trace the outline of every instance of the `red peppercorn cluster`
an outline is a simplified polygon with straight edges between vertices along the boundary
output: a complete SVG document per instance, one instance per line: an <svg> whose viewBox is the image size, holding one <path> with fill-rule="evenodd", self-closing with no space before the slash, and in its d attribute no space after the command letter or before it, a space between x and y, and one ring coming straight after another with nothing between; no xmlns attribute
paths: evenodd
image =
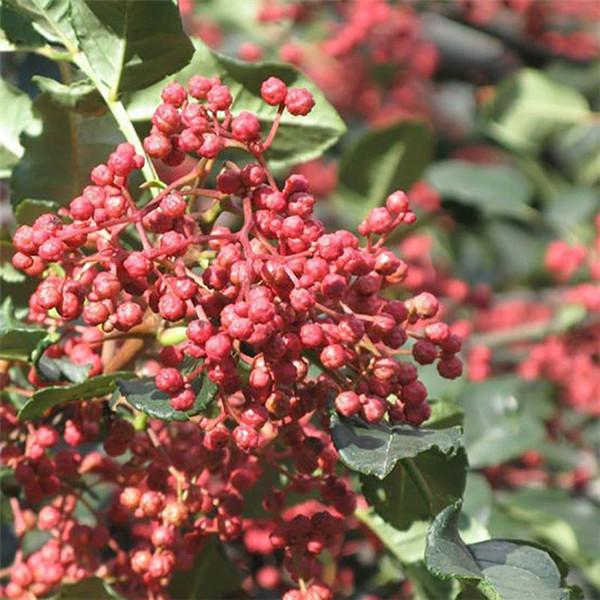
<svg viewBox="0 0 600 600"><path fill-rule="evenodd" d="M272 126L263 142L257 115L247 112L232 113L233 96L217 78L193 76L186 87L172 83L165 88L144 147L151 156L173 166L189 153L198 159L190 171L143 204L129 188L129 176L144 163L131 145L123 144L92 172L92 183L58 215L47 214L16 231L14 266L42 278L30 302L30 319L62 331L65 339L46 350L47 359L68 357L77 364L93 366L90 375L113 370L131 360L130 348L136 338L158 331L160 338L178 330L180 338L172 345L147 347L137 371L150 375L176 411L190 411L196 400L195 380L206 376L216 387L213 412L176 425L152 421L138 432L128 420L106 412L102 402L78 403L68 410L56 409L50 425L24 428L7 407L2 414L17 441L3 445L2 456L14 469L27 506L41 507L36 525L53 536L42 556L57 556L47 581L35 571L38 552L17 566L5 593L15 599L27 591L44 594L66 575L77 581L99 570L102 550L108 543L112 556L101 568L118 580L128 580L124 591L132 597L161 594L177 571L189 569L212 534L227 543L244 536L250 553L255 546L252 521L244 524L245 496L269 469L282 481L263 501L269 551L281 551L281 562L292 581L313 582L285 598L332 598L332 590L322 584L321 552L339 556L345 541L346 520L356 508L356 495L336 470L338 459L329 434L328 411L332 407L345 417L419 425L430 417L426 388L418 377L418 365L436 363L441 377L454 378L461 374L460 339L438 318L439 300L427 291L401 301L383 296L384 288L402 284L408 265L383 244L396 227L415 221L406 194L398 191L388 196L385 207L373 209L359 228L360 237L342 229L329 234L314 213L315 199L305 176L293 173L280 186L268 169L263 154L275 136L283 110L300 117L309 113L315 103L307 89L290 89L279 79L271 77L260 86L264 102L277 108ZM109 507L94 509L96 528L81 524L72 511L85 500L78 492L91 474L116 487ZM215 189L204 187L222 149L229 147L245 148L253 160L242 167L228 161L218 167ZM292 495L316 495L327 509L311 515L288 515ZM125 547L106 532L126 526L130 539ZM101 442L104 453L81 453L82 445ZM30 372L30 383L47 385L38 371ZM137 234L139 248L131 247L131 234ZM216 219L228 214L228 225Z"/></svg>

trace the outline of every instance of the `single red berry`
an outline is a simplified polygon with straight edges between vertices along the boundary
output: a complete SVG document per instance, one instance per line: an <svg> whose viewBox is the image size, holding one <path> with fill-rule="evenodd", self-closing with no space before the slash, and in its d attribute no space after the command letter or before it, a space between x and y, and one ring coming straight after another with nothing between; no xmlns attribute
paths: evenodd
<svg viewBox="0 0 600 600"><path fill-rule="evenodd" d="M168 137L160 133L159 133L148 136L144 139L143 144L145 151L153 158L165 159L172 151L173 149L171 142Z"/></svg>
<svg viewBox="0 0 600 600"><path fill-rule="evenodd" d="M176 192L173 192L161 200L160 207L163 212L170 217L175 218L179 218L185 213L187 206L185 198Z"/></svg>
<svg viewBox="0 0 600 600"><path fill-rule="evenodd" d="M123 263L123 266L130 276L134 278L145 279L151 272L153 268L152 262L147 258L143 252L131 252Z"/></svg>
<svg viewBox="0 0 600 600"><path fill-rule="evenodd" d="M404 192L400 191L395 191L387 197L386 202L386 207L389 212L394 215L401 214L407 212L409 207L409 201L408 197Z"/></svg>
<svg viewBox="0 0 600 600"><path fill-rule="evenodd" d="M341 393L335 398L335 408L343 417L350 417L360 412L361 404L358 395L353 391L349 390Z"/></svg>
<svg viewBox="0 0 600 600"><path fill-rule="evenodd" d="M287 93L285 100L285 105L290 114L297 116L305 116L311 111L315 103L312 95L306 88L292 88Z"/></svg>
<svg viewBox="0 0 600 600"><path fill-rule="evenodd" d="M261 96L266 103L273 106L279 105L285 102L287 94L287 86L283 81L275 77L270 77L261 84Z"/></svg>
<svg viewBox="0 0 600 600"><path fill-rule="evenodd" d="M260 439L258 434L254 428L244 424L240 424L233 432L233 439L237 446L243 451L248 452L256 448L259 444Z"/></svg>
<svg viewBox="0 0 600 600"><path fill-rule="evenodd" d="M214 111L224 111L230 108L233 101L229 87L225 85L215 85L207 92L207 98L210 109Z"/></svg>
<svg viewBox="0 0 600 600"><path fill-rule="evenodd" d="M172 368L162 368L157 374L155 378L156 387L162 391L169 393L174 393L180 390L184 384L184 380L182 375L177 369L170 367Z"/></svg>
<svg viewBox="0 0 600 600"><path fill-rule="evenodd" d="M185 411L190 410L193 406L196 399L196 395L191 388L185 388L171 395L170 400L170 405L176 410Z"/></svg>
<svg viewBox="0 0 600 600"><path fill-rule="evenodd" d="M236 118L234 118L231 124L231 130L235 139L242 142L248 142L254 140L260 136L260 123L256 115L246 111L242 111Z"/></svg>
<svg viewBox="0 0 600 600"><path fill-rule="evenodd" d="M187 93L185 89L181 84L175 82L167 85L163 90L160 96L164 102L172 105L178 108L183 105L187 98Z"/></svg>

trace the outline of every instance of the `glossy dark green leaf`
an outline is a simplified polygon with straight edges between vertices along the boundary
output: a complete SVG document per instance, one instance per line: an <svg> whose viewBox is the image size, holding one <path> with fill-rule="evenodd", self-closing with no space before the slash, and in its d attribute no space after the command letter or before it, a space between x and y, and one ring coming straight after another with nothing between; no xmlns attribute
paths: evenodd
<svg viewBox="0 0 600 600"><path fill-rule="evenodd" d="M398 189L406 191L421 177L433 157L433 136L427 125L419 121L402 121L392 125L363 133L344 153L340 163L338 196L344 217L356 225L364 218L370 209L382 205L389 194Z"/></svg>
<svg viewBox="0 0 600 600"><path fill-rule="evenodd" d="M533 195L533 186L516 168L505 165L482 165L460 160L445 160L433 164L427 171L425 176L428 182L441 194L443 199L450 200L473 207L488 215L500 215L521 218L531 217L532 211L528 205Z"/></svg>
<svg viewBox="0 0 600 600"><path fill-rule="evenodd" d="M98 577L90 577L75 583L62 585L58 594L52 597L53 600L81 600L85 599L92 600L124 600L124 597L117 593L113 587Z"/></svg>
<svg viewBox="0 0 600 600"><path fill-rule="evenodd" d="M105 102L96 87L90 81L79 81L75 82L70 85L66 85L51 78L40 76L33 76L32 80L38 87L41 91L46 93L51 100L60 106L67 109L81 114L85 116L100 116L106 113L107 109Z"/></svg>
<svg viewBox="0 0 600 600"><path fill-rule="evenodd" d="M23 92L0 78L0 105L2 109L2 118L0 122L0 177L4 178L9 177L13 169L23 155L24 149L20 140L21 132L27 131L34 135L39 129L40 123L33 113L31 99Z"/></svg>
<svg viewBox="0 0 600 600"><path fill-rule="evenodd" d="M122 396L124 396L130 405L151 417L165 421L185 421L207 409L214 399L217 391L217 386L204 376L198 376L192 384L192 388L197 394L196 400L192 408L187 411L179 411L171 407L168 394L157 389L154 382L154 378L149 377L126 381L118 381L118 388Z"/></svg>
<svg viewBox="0 0 600 600"><path fill-rule="evenodd" d="M459 535L458 524L460 503L450 506L440 513L430 528L427 538L426 557L427 568L435 575L442 578L452 578L472 584L490 600L521 600L528 598L539 600L568 600L575 597L571 590L565 586L564 579L566 574L564 565L559 563L546 551L533 545L517 541L497 539L466 545Z"/></svg>
<svg viewBox="0 0 600 600"><path fill-rule="evenodd" d="M23 157L13 172L11 182L12 192L11 201L15 207L22 199L31 198L53 201L62 206L67 205L89 182L89 173L94 166L106 160L115 146L124 139L110 116L98 117L83 117L65 110L54 103L47 94L42 94L34 103L34 111L41 118L43 125L39 135L24 134L20 139L25 149Z"/></svg>
<svg viewBox="0 0 600 600"><path fill-rule="evenodd" d="M59 405L74 401L86 400L101 397L109 394L115 390L118 380L135 377L135 373L125 372L116 372L92 377L81 383L63 386L51 386L38 390L25 404L19 412L19 420L30 420L42 417L47 410Z"/></svg>
<svg viewBox="0 0 600 600"><path fill-rule="evenodd" d="M170 0L113 0L109 2L102 0L78 0L71 3L71 19L79 45L98 79L103 82L111 98L116 98L120 92L140 89L155 83L185 66L193 54L193 45L183 30L177 6Z"/></svg>
<svg viewBox="0 0 600 600"><path fill-rule="evenodd" d="M544 439L545 431L543 420L547 414L541 410L548 406L547 400L544 396L546 388L528 384L511 377L496 377L483 382L472 384L457 398L456 403L465 410L464 433L464 442L472 468L499 464L518 456L528 449L534 448Z"/></svg>
<svg viewBox="0 0 600 600"><path fill-rule="evenodd" d="M540 150L551 138L569 127L587 121L590 115L590 107L584 96L572 88L565 86L540 72L533 69L523 69L512 74L498 86L495 96L484 108L481 117L486 132L504 145L514 150L532 153Z"/></svg>
<svg viewBox="0 0 600 600"><path fill-rule="evenodd" d="M260 97L260 84L270 76L280 77L288 86L308 88L315 98L315 108L305 117L292 116L287 111L283 114L275 141L265 155L270 167L274 169L282 169L320 156L339 139L346 129L343 121L315 85L304 75L292 66L279 63L247 63L227 57L212 51L200 43L196 43L196 50L190 64L169 80L177 81L185 85L190 77L197 74L208 76L219 75L224 83L230 86L234 100L232 112L250 111L257 115L261 123L262 132L265 137L276 114L276 108L266 104ZM123 98L130 116L134 121L149 121L155 108L160 101L160 93L166 82L151 87Z"/></svg>
<svg viewBox="0 0 600 600"><path fill-rule="evenodd" d="M406 530L416 521L427 520L439 513L444 508L460 499L464 491L468 464L466 454L463 448L454 449L447 455L435 448L431 448L410 459L404 459L399 461L389 475L382 480L372 476L361 476L362 491L368 504L387 522L399 530Z"/></svg>
<svg viewBox="0 0 600 600"><path fill-rule="evenodd" d="M370 424L358 419L347 419L334 414L331 420L332 439L343 463L353 471L383 479L392 472L398 461L405 458L412 458L432 448L436 448L444 454L451 456L457 453L462 446L460 426L441 430L415 428L408 425L390 425L384 422Z"/></svg>
<svg viewBox="0 0 600 600"><path fill-rule="evenodd" d="M235 598L244 596L241 590L242 578L229 559L225 556L222 546L213 535L204 546L202 551L197 554L194 566L190 571L175 571L168 589L171 597L180 600L213 600Z"/></svg>
<svg viewBox="0 0 600 600"><path fill-rule="evenodd" d="M8 296L0 307L0 358L7 360L12 360L25 362L29 361L32 354L36 348L47 336L47 331L34 325L22 323L14 316L12 299Z"/></svg>

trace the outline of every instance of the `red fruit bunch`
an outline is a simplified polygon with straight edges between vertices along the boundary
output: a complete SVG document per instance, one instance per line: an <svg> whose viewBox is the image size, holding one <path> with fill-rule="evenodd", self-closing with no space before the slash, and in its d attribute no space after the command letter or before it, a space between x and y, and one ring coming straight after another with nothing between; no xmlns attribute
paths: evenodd
<svg viewBox="0 0 600 600"><path fill-rule="evenodd" d="M60 215L46 214L16 231L14 266L42 278L30 302L30 318L61 332L63 341L47 350L48 357L72 356L75 363L93 365L94 373L108 373L126 365L152 377L158 392L153 410L170 410L185 422L170 424L156 420L135 428L100 402L79 403L48 415L53 426L23 428L8 407L2 415L15 435L1 450L23 486L25 505L39 508L38 527L51 533L52 541L14 568L7 596L16 598L26 590L45 593L66 573L76 581L99 569L100 550L108 544L112 556L102 567L136 597L161 594L176 571L189 569L212 534L224 541L236 540L255 525L244 519L245 497L267 469L280 474L284 481L265 498L269 548L283 551L282 565L294 581L312 581L298 598L332 598L317 557L325 550L335 556L342 552L346 523L356 506L355 494L337 471L338 461L329 430L329 410L374 424L382 420L418 426L430 417L426 386L419 380L419 365L436 364L441 377L454 378L461 374L461 340L438 318L439 300L429 292L394 300L383 293L393 285L396 294L408 271L407 264L383 244L397 228L415 221L407 196L399 190L367 215L357 235L343 229L329 233L314 213L315 200L306 177L295 173L280 184L268 169L264 155L274 139L284 110L299 118L309 113L315 103L308 89L290 88L272 76L261 85L264 103L277 108L264 140L256 114L234 110L231 90L214 77L193 76L185 88L176 82L165 87L143 147L153 158L175 166L191 154L195 166L144 203L130 192L129 177L144 161L130 144L121 144L105 164L93 169L91 184ZM116 489L110 506L95 511L97 527L82 525L73 512L83 500L78 491L91 473ZM291 494L315 494L328 509L311 516L285 516ZM211 413L195 411L199 381L212 384ZM242 166L217 159L224 148L244 149L252 159ZM116 526L129 529L127 544L109 536ZM105 454L80 452L82 444L102 443ZM135 412L124 394L120 407L134 420ZM149 335L174 339L162 348ZM217 176L215 188L206 187L211 173ZM257 543L247 536L248 552Z"/></svg>

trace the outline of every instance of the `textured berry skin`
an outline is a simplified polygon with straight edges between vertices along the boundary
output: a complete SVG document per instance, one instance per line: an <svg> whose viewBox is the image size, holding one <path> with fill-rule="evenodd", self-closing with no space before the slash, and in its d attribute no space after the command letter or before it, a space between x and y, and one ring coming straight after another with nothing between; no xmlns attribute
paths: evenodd
<svg viewBox="0 0 600 600"><path fill-rule="evenodd" d="M157 375L155 380L157 388L168 393L174 393L178 391L183 387L184 383L183 377L177 369L173 368L164 368L166 369L161 369Z"/></svg>
<svg viewBox="0 0 600 600"><path fill-rule="evenodd" d="M223 111L229 109L233 101L231 94L228 87L223 85L214 85L207 94L208 103L212 110L219 111Z"/></svg>
<svg viewBox="0 0 600 600"><path fill-rule="evenodd" d="M288 92L285 98L285 105L289 113L296 116L306 116L312 109L315 103L312 95L306 88L291 88Z"/></svg>
<svg viewBox="0 0 600 600"><path fill-rule="evenodd" d="M106 574L124 597L164 597L174 572L192 570L195 558L214 538L238 545L252 558L278 550L277 566L261 574L261 582L272 589L287 581L304 581L302 590L286 596L320 600L333 597L333 591L319 581L321 554L334 559L346 551L347 531L355 526L356 495L346 478L329 427L331 405L341 417L371 425L384 422L419 425L430 417L426 391L416 366L434 362L444 378L460 375L460 340L446 324L430 321L440 308L435 296L410 285L409 266L426 251L383 247L389 235L413 217L403 192L392 193L384 206L370 211L357 234L341 229L329 233L317 214L314 178L298 173L276 179L266 161L284 109L301 118L315 103L307 89L290 89L274 77L262 82L262 101L279 108L259 113L229 113L234 100L230 88L216 79L197 75L184 87L173 82L164 89L144 146L164 180L151 194L138 188L137 173L145 163L132 144L122 143L93 172L90 183L56 215L48 213L16 231L13 265L40 279L29 303L29 321L60 334L43 355L49 362L86 367L89 377L132 369L141 379L120 383L116 404L105 394L52 407L37 420L22 424L12 403L1 404L2 456L22 490L14 497L17 537L36 527L50 534L39 550L19 555L24 566L14 569L0 592L13 598L55 596L58 584ZM27 367L21 379L12 379L21 367L17 363L0 373L0 383L38 389L48 385L71 385L67 371ZM82 488L90 480L108 485L110 497L103 508L85 521L79 521ZM278 466L282 475L264 495L265 518L248 517L245 497L264 481L265 470ZM349 595L352 589L340 568L340 582L331 580L336 594ZM481 350L469 357L473 373L490 360ZM263 140L261 126L270 111L273 119ZM150 392L139 405L135 398L136 388ZM239 149L250 156L235 164ZM226 149L226 160L214 160Z"/></svg>
<svg viewBox="0 0 600 600"><path fill-rule="evenodd" d="M260 136L260 124L258 118L251 113L243 111L232 121L231 128L233 135L238 141L247 142L254 140Z"/></svg>
<svg viewBox="0 0 600 600"><path fill-rule="evenodd" d="M287 86L283 81L275 77L270 77L261 84L261 96L266 103L273 106L279 105L285 102L287 94Z"/></svg>
<svg viewBox="0 0 600 600"><path fill-rule="evenodd" d="M181 84L177 83L171 83L164 88L161 95L163 102L170 104L178 108L183 105L187 98L187 93L185 89Z"/></svg>
<svg viewBox="0 0 600 600"><path fill-rule="evenodd" d="M357 394L353 391L345 391L338 395L335 400L335 408L343 417L350 417L359 413L361 409L361 403Z"/></svg>

